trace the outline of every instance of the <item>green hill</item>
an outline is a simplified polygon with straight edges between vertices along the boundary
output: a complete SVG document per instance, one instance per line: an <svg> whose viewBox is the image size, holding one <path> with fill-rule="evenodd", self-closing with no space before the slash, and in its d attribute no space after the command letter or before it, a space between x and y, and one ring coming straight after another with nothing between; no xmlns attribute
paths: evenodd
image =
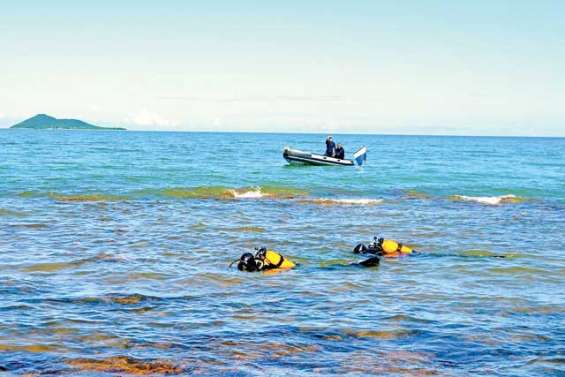
<svg viewBox="0 0 565 377"><path fill-rule="evenodd" d="M77 119L59 119L43 114L39 114L12 126L11 128L18 129L57 129L80 130L127 130L124 128L112 128L96 126Z"/></svg>

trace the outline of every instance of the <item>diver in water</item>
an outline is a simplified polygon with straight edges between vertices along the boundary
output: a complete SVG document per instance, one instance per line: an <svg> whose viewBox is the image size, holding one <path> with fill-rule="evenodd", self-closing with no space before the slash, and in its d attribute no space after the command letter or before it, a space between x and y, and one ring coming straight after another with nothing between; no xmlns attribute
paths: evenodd
<svg viewBox="0 0 565 377"><path fill-rule="evenodd" d="M336 148L335 151L335 158L340 159L344 159L345 157L345 151L342 145L338 143Z"/></svg>
<svg viewBox="0 0 565 377"><path fill-rule="evenodd" d="M231 266L238 261L237 268L241 271L245 271L250 272L271 270L278 269L290 269L295 268L296 264L282 256L282 255L272 250L268 250L264 247L259 249L256 248L257 251L255 255L248 252L243 254L240 259L233 262L229 265Z"/></svg>
<svg viewBox="0 0 565 377"><path fill-rule="evenodd" d="M326 150L325 155L329 157L334 157L336 152L336 146L332 136L328 136L326 139Z"/></svg>
<svg viewBox="0 0 565 377"><path fill-rule="evenodd" d="M409 254L416 253L416 251L411 248L396 241L387 239L374 237L374 241L367 246L361 243L356 246L353 250L354 253L359 254L374 254L379 256L390 257L397 257Z"/></svg>
<svg viewBox="0 0 565 377"><path fill-rule="evenodd" d="M296 264L275 251L264 248L256 249L257 251L255 255L248 252L243 254L239 259L234 261L229 265L230 267L237 262L237 267L239 271L254 272L259 272L277 270L286 270L294 268ZM373 256L361 262L349 264L353 266L374 267L379 265L380 261L380 256Z"/></svg>

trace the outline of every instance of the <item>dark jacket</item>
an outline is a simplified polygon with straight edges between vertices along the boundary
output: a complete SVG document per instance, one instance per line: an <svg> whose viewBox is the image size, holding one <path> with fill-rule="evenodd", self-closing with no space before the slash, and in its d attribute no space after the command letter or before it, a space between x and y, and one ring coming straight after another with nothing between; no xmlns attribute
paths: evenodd
<svg viewBox="0 0 565 377"><path fill-rule="evenodd" d="M332 140L326 139L326 150L325 155L330 157L334 157L335 153L335 142Z"/></svg>
<svg viewBox="0 0 565 377"><path fill-rule="evenodd" d="M337 147L335 151L335 158L340 159L344 159L345 155L345 152L343 147Z"/></svg>

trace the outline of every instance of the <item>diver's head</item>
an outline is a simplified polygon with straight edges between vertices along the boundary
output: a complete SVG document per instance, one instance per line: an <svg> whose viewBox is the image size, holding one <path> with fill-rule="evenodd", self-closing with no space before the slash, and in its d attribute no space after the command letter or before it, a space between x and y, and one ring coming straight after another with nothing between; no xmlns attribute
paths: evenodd
<svg viewBox="0 0 565 377"><path fill-rule="evenodd" d="M358 244L358 245L354 247L353 252L353 253L357 254L361 253L365 253L367 250L367 249L366 245L362 244Z"/></svg>
<svg viewBox="0 0 565 377"><path fill-rule="evenodd" d="M258 268L256 260L252 253L244 253L240 258L240 259L237 266L240 271L254 272L259 270L259 266Z"/></svg>

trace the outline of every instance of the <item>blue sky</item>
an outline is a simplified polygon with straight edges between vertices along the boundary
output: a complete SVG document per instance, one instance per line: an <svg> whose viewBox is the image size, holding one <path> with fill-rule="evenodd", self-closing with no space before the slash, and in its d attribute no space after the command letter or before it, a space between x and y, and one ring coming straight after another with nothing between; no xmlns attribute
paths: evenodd
<svg viewBox="0 0 565 377"><path fill-rule="evenodd" d="M0 128L38 113L77 118L103 125L123 125L132 129L173 130L198 130L340 132L423 134L565 136L565 1L476 0L470 1L407 0L389 1L180 1L48 1L22 1L0 4Z"/></svg>

